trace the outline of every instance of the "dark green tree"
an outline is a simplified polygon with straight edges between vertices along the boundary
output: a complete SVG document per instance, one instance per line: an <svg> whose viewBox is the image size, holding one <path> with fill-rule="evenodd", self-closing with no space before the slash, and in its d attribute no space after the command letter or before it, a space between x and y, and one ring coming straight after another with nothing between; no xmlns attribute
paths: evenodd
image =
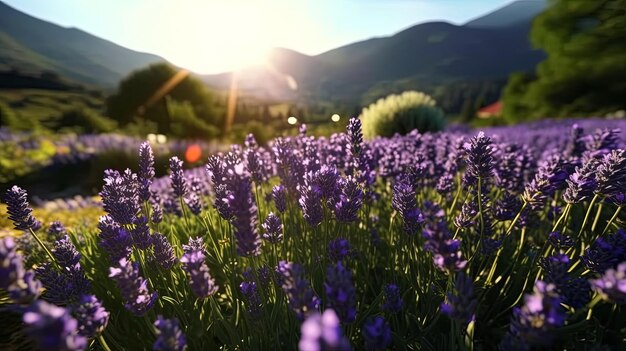
<svg viewBox="0 0 626 351"><path fill-rule="evenodd" d="M549 8L535 19L531 34L532 41L535 46L547 52L548 58L537 67L537 79L524 85L524 80L519 77L512 77L506 90L504 102L506 117L516 119L549 117L601 115L626 108L626 0L596 0L592 1L572 0L553 0ZM516 105L512 109L506 105Z"/></svg>
<svg viewBox="0 0 626 351"><path fill-rule="evenodd" d="M166 97L174 101L189 104L193 112L193 118L197 118L204 124L220 128L223 124L223 113L217 102L214 94L199 80L191 75L187 76L172 88L162 97L154 99L155 94L167 84L178 73L178 69L166 63L158 63L132 73L120 83L117 93L107 99L107 114L114 119L123 127L140 119L145 119L156 123L157 128L156 133L171 134L173 121L169 113ZM177 133L181 132L179 124L177 128Z"/></svg>

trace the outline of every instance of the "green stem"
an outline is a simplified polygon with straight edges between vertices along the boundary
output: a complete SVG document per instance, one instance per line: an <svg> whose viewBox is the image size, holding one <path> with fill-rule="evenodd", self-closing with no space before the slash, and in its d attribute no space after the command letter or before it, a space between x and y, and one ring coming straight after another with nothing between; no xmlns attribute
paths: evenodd
<svg viewBox="0 0 626 351"><path fill-rule="evenodd" d="M618 206L618 207L613 215L610 219L602 232L602 234L600 235L604 235L608 230L612 224L619 214L622 208L622 206Z"/></svg>
<svg viewBox="0 0 626 351"><path fill-rule="evenodd" d="M50 259L52 263L56 265L58 268L58 262L43 242L35 233L32 229L33 228L29 228L29 230L31 234L46 254Z"/></svg>
<svg viewBox="0 0 626 351"><path fill-rule="evenodd" d="M598 198L598 195L596 194L591 201L588 208L582 224L578 234L579 239L582 234L589 218L589 216L593 207L595 203Z"/></svg>
<svg viewBox="0 0 626 351"><path fill-rule="evenodd" d="M98 334L98 338L97 338L102 348L106 351L111 351L110 347L109 347L104 338L101 333L99 336Z"/></svg>

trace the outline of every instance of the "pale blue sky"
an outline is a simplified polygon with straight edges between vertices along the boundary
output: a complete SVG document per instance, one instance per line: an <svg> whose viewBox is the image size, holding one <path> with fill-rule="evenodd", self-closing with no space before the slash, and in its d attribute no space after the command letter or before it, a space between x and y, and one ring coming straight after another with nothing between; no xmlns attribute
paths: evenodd
<svg viewBox="0 0 626 351"><path fill-rule="evenodd" d="M390 35L418 23L439 20L460 24L507 4L513 0L107 0L4 0L9 5L29 14L65 26L76 27L131 49L157 54L180 66L202 73L214 73L235 69L244 65L259 63L269 47L285 47L309 54L317 54L345 44L373 37Z"/></svg>

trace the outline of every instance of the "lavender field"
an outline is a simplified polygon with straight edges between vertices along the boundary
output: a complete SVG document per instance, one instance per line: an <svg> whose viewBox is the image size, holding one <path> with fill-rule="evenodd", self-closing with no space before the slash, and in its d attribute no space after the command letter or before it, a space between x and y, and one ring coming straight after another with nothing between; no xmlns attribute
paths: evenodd
<svg viewBox="0 0 626 351"><path fill-rule="evenodd" d="M228 152L211 155L203 167L185 169L179 157L169 159L169 177L155 177L154 160L161 148L147 142L127 144L138 154L139 163L131 169L105 170L99 198L74 202L72 209L93 208L103 215L93 224L67 226L57 220L42 222L34 214L27 190L14 185L2 196L15 232L0 239L0 349L8 350L389 350L622 350L626 344L626 236L622 208L626 203L626 132L626 121L601 119L555 120L479 130L458 127L439 132L363 140L360 119L350 119L346 132L326 138L309 136L304 124L296 137L280 137L261 147L250 134L244 145L232 145Z"/></svg>

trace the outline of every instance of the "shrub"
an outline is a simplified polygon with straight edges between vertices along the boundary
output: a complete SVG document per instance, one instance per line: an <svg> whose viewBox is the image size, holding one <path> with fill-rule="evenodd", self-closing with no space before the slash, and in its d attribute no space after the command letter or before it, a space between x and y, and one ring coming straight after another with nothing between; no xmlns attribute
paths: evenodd
<svg viewBox="0 0 626 351"><path fill-rule="evenodd" d="M56 130L69 131L81 134L86 133L104 133L113 131L116 127L116 122L107 118L84 106L75 106L63 111L61 115L55 123Z"/></svg>
<svg viewBox="0 0 626 351"><path fill-rule="evenodd" d="M442 130L445 124L444 115L442 110L436 107L436 101L424 93L413 91L407 91L398 95L393 94L383 98L363 109L360 118L362 120L364 133L366 137L371 138L377 136L384 136L388 137L397 133L402 134L406 134L412 130L416 129L422 132L430 132Z"/></svg>

